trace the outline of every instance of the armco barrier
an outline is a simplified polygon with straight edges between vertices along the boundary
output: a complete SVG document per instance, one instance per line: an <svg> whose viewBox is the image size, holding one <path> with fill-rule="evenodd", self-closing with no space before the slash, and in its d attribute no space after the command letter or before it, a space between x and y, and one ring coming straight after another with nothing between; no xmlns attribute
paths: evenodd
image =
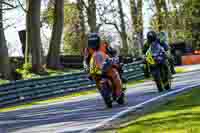
<svg viewBox="0 0 200 133"><path fill-rule="evenodd" d="M6 84L1 85L0 88L0 107L3 107L15 104L18 104L40 99L45 99L50 97L54 97L69 94L75 92L92 89L96 88L95 87L95 83L89 80L87 74L84 72L76 72L78 73L74 73L57 76L44 77L35 79L24 80L20 80ZM136 63L125 64L123 68L124 72L123 76L125 76L130 82L130 80L134 80L143 79L144 77L143 67L142 62L134 62Z"/></svg>

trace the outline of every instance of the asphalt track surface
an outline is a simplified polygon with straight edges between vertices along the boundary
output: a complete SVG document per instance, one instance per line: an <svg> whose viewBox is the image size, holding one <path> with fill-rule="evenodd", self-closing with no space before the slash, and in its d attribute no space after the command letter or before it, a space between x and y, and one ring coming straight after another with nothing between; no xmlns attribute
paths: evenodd
<svg viewBox="0 0 200 133"><path fill-rule="evenodd" d="M113 109L106 109L104 104L99 94L95 94L88 96L84 96L65 101L59 103L55 103L50 105L45 105L33 106L33 108L14 111L4 113L0 113L0 133L78 133L103 121L130 107L138 104L159 95L166 93L167 92L158 93L155 84L150 81L146 81L148 82L138 84L128 89L126 93L128 102L126 105L120 106L115 103ZM200 83L200 71L195 71L193 72L184 73L175 75L173 82L173 89L180 89L180 88Z"/></svg>

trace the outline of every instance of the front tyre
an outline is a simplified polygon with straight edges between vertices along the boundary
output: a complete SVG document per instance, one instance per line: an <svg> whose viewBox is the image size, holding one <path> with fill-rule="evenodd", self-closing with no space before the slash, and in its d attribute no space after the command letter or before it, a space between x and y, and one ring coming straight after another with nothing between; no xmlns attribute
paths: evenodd
<svg viewBox="0 0 200 133"><path fill-rule="evenodd" d="M165 65L162 69L162 75L163 79L164 87L166 90L170 90L171 89L172 79L172 75L171 71L169 67L169 65ZM170 64L168 62L165 64Z"/></svg>
<svg viewBox="0 0 200 133"><path fill-rule="evenodd" d="M107 82L105 81L104 80L101 84L100 91L102 97L107 108L112 108L112 97L111 94L112 96L112 91Z"/></svg>
<svg viewBox="0 0 200 133"><path fill-rule="evenodd" d="M171 89L172 79L169 75L167 78L168 78L166 81L165 85L165 89L168 90L170 90Z"/></svg>
<svg viewBox="0 0 200 133"><path fill-rule="evenodd" d="M162 92L163 90L162 81L160 80L155 80L155 82L159 92Z"/></svg>
<svg viewBox="0 0 200 133"><path fill-rule="evenodd" d="M163 82L162 81L162 76L161 78L162 74L161 76L161 70L159 66L153 66L152 68L151 66L151 71L152 75L157 87L158 91L161 92L164 90Z"/></svg>

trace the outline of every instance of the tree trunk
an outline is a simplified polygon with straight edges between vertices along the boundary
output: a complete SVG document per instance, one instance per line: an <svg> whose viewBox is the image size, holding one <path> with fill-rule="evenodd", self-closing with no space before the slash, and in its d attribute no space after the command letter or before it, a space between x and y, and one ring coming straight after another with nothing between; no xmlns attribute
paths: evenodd
<svg viewBox="0 0 200 133"><path fill-rule="evenodd" d="M136 1L134 0L130 0L131 12L131 17L133 22L132 22L134 30L134 35L136 35L136 37L133 37L134 43L134 45L137 50L136 50L137 52L136 56L138 56L137 54L138 54L140 55L141 53L142 55L141 48L142 50L143 38L143 21L142 8L143 2L142 0L138 0L136 5Z"/></svg>
<svg viewBox="0 0 200 133"><path fill-rule="evenodd" d="M25 32L26 30L26 35L24 36L26 36L25 40L26 38L25 43L25 51L24 56L25 64L30 63L31 59L31 45L30 47L31 43L32 42L28 42L31 40L27 38L28 34L30 34L30 28L29 30L28 25L29 21L30 21L28 16L31 16L28 14L29 6L29 0L26 0L26 8L27 12L26 16L27 14L26 19L26 28Z"/></svg>
<svg viewBox="0 0 200 133"><path fill-rule="evenodd" d="M130 5L131 15L133 26L135 33L137 30L137 24L138 20L136 19L138 19L137 14L138 16L138 11L135 0L130 0Z"/></svg>
<svg viewBox="0 0 200 133"><path fill-rule="evenodd" d="M122 54L124 55L128 55L128 44L127 39L126 26L125 22L124 17L123 9L121 0L118 0L119 11L120 19L121 34L122 41L123 45Z"/></svg>
<svg viewBox="0 0 200 133"><path fill-rule="evenodd" d="M27 0L28 4L27 3L28 9L26 18L27 20L27 25L26 23L27 31L27 46L29 46L31 47L32 61L32 71L36 73L41 73L39 72L43 71L42 62L42 50L40 34L40 16L41 0Z"/></svg>
<svg viewBox="0 0 200 133"><path fill-rule="evenodd" d="M138 9L138 31L137 31L140 42L141 47L143 43L143 27L144 29L143 24L143 16L142 12L143 6L143 0L138 0L138 7L137 5Z"/></svg>
<svg viewBox="0 0 200 133"><path fill-rule="evenodd" d="M48 53L47 60L47 66L48 68L52 68L55 69L60 67L60 58L59 58L61 42L63 30L64 20L64 0L57 0L55 1L54 16L54 21L52 33L51 39L50 46Z"/></svg>
<svg viewBox="0 0 200 133"><path fill-rule="evenodd" d="M12 78L11 73L10 63L8 55L8 49L6 43L4 31L3 24L3 15L2 2L5 0L0 0L0 68L1 68L0 70L1 78L6 79L10 79Z"/></svg>
<svg viewBox="0 0 200 133"><path fill-rule="evenodd" d="M158 30L159 32L163 30L164 28L165 23L164 22L163 20L165 20L163 15L162 14L162 8L165 12L165 16L166 15L168 11L167 12L167 8L166 1L164 0L154 0L156 6L157 14L158 26Z"/></svg>
<svg viewBox="0 0 200 133"><path fill-rule="evenodd" d="M194 49L200 49L200 28L199 24L200 26L200 22L199 20L197 21L190 22L193 24L191 24L192 38L192 44ZM199 18L200 14L200 5L198 2L197 4L197 0L196 1L196 4L194 0L194 5L193 9L194 8L192 12L192 14L195 20L196 18L196 20ZM194 10L195 9L197 10Z"/></svg>
<svg viewBox="0 0 200 133"><path fill-rule="evenodd" d="M87 12L88 20L88 24L90 28L90 32L97 32L98 30L96 20L97 22L96 13L96 5L95 0L89 0L88 3Z"/></svg>
<svg viewBox="0 0 200 133"><path fill-rule="evenodd" d="M84 11L83 8L83 2L82 4L81 0L77 0L77 8L79 11L80 26L80 38L81 36L80 42L81 40L80 45L80 52L82 56L84 53L84 49L86 46L86 35L85 24L85 20L83 12Z"/></svg>

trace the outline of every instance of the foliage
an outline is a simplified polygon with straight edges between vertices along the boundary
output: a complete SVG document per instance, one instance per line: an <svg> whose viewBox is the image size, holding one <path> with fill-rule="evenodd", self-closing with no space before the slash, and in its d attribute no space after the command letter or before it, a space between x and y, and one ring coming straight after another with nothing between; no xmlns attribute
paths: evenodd
<svg viewBox="0 0 200 133"><path fill-rule="evenodd" d="M64 42L63 40L64 47L63 49L65 54L69 54L67 55L74 54L80 54L80 34L79 16L79 12L77 8L76 4L72 3L70 3L67 1L65 1L64 10ZM47 10L44 11L43 16L44 16L43 18L44 22L45 22L51 26L53 25L53 9L54 7L50 4L47 9Z"/></svg>
<svg viewBox="0 0 200 133"><path fill-rule="evenodd" d="M199 13L200 15L200 5L199 0L184 0L180 2L180 0L172 0L173 8L166 13L165 11L162 11L160 15L161 15L164 20L163 25L164 26L163 30L168 32L169 34L169 40L170 42L181 41L185 41L194 44L192 44L194 48L200 48L200 27L198 26L196 26L200 24ZM158 17L156 14L152 19L151 24L155 29L158 29Z"/></svg>
<svg viewBox="0 0 200 133"><path fill-rule="evenodd" d="M64 21L65 25L64 42L64 49L65 53L74 54L80 54L80 44L79 46L80 40L80 29L79 20L80 22L79 17L79 12L75 4L66 4L65 7L64 11L65 13L65 17Z"/></svg>
<svg viewBox="0 0 200 133"><path fill-rule="evenodd" d="M35 78L40 77L40 76L35 74L31 72L32 68L32 64L29 63L25 64L27 63L23 64L22 68L20 68L16 69L16 72L20 74L21 74L23 79L29 79L34 77Z"/></svg>

